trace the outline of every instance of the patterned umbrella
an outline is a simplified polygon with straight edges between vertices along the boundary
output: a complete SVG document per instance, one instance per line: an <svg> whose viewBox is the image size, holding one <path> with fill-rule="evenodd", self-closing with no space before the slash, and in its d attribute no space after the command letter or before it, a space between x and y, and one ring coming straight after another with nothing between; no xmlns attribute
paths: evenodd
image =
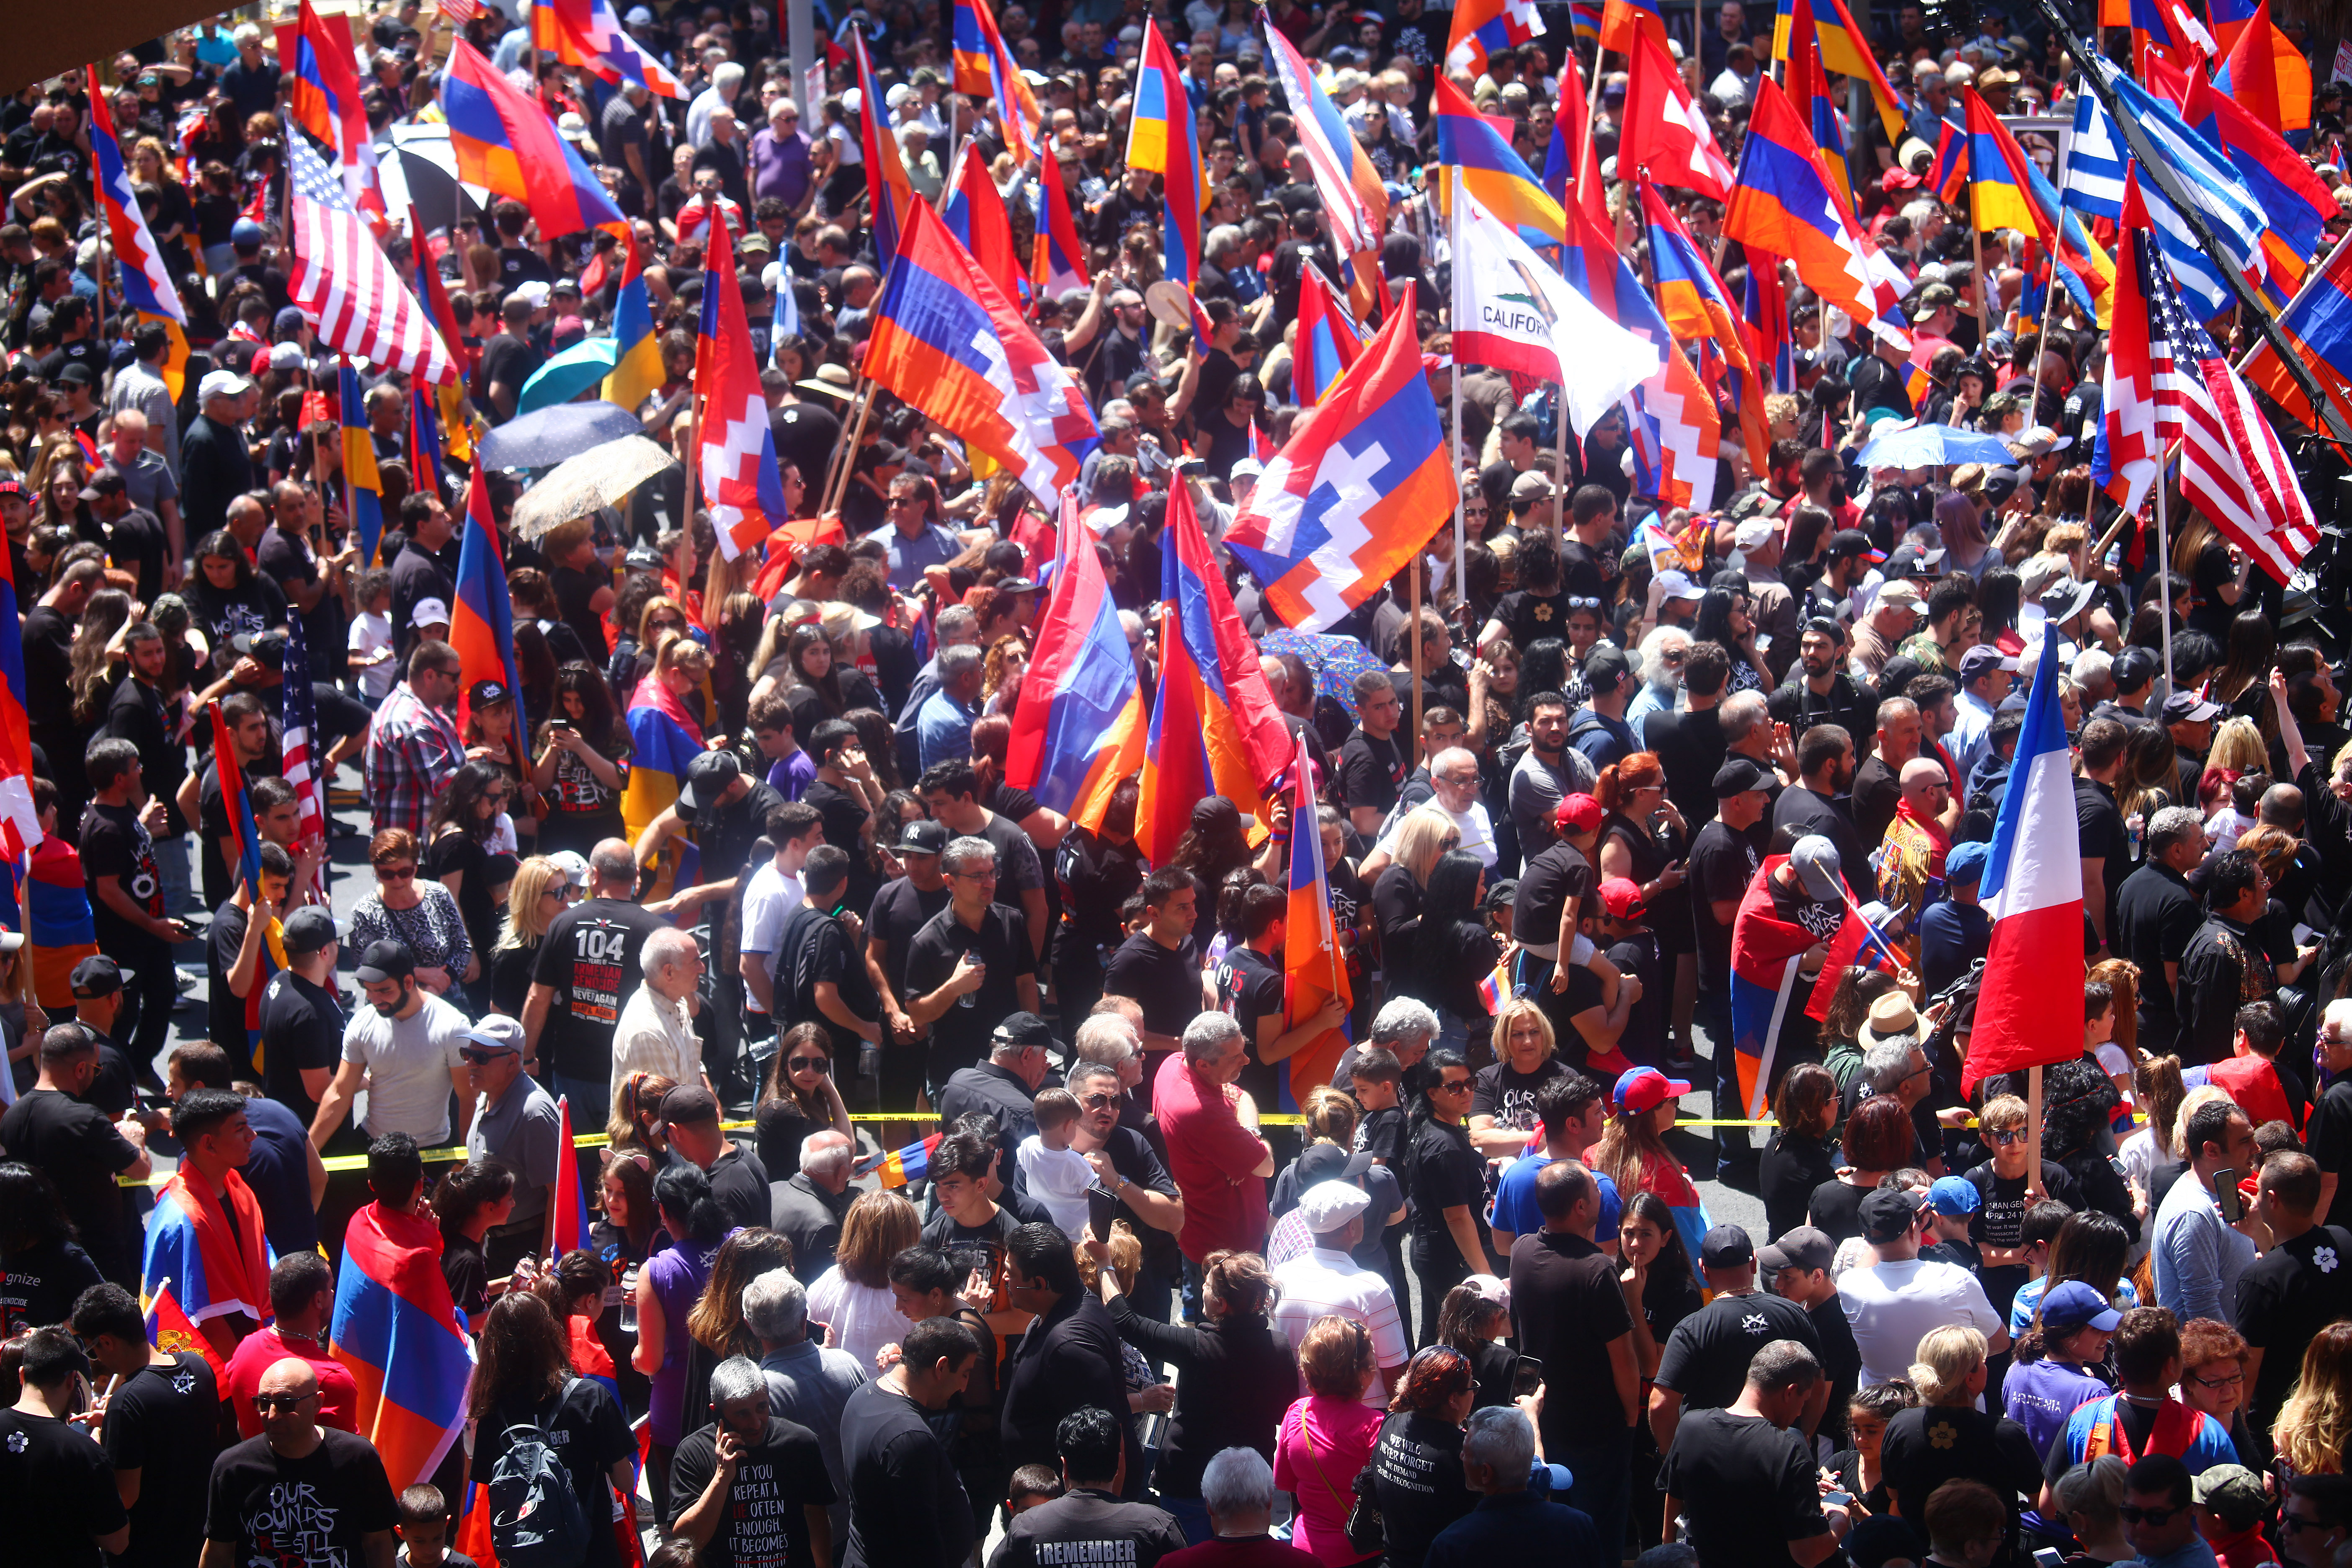
<svg viewBox="0 0 2352 1568"><path fill-rule="evenodd" d="M1297 655L1314 673L1317 693L1332 698L1345 709L1351 721L1359 718L1353 687L1356 676L1370 670L1385 670L1387 667L1355 637L1278 628L1257 639L1261 653L1269 656Z"/></svg>

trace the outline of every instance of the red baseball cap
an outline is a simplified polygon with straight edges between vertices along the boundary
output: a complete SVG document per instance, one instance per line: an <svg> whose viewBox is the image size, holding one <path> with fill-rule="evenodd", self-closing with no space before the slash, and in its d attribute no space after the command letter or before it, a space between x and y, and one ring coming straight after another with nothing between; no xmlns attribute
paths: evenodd
<svg viewBox="0 0 2352 1568"><path fill-rule="evenodd" d="M1623 1072L1616 1081L1613 1096L1619 1112L1625 1114L1641 1114L1654 1110L1659 1105L1690 1092L1689 1082L1669 1079L1654 1068L1641 1067Z"/></svg>
<svg viewBox="0 0 2352 1568"><path fill-rule="evenodd" d="M1563 831L1572 829L1579 833L1597 832L1602 822L1605 813L1597 799L1589 794L1572 794L1563 799L1555 812L1555 826Z"/></svg>
<svg viewBox="0 0 2352 1568"><path fill-rule="evenodd" d="M1597 889L1611 917L1622 921L1637 920L1646 913L1646 907L1638 884L1630 879L1616 878L1603 880Z"/></svg>

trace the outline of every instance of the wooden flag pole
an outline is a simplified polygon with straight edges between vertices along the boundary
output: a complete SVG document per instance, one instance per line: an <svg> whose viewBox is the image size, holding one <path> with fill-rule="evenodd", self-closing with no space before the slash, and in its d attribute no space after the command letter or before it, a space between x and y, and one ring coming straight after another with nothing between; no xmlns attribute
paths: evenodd
<svg viewBox="0 0 2352 1568"><path fill-rule="evenodd" d="M1417 549L1407 566L1409 583L1411 675L1412 682L1411 747L1418 748L1422 717L1423 683L1422 673L1423 641L1420 617L1423 603L1422 584L1423 564L1420 552Z"/></svg>
<svg viewBox="0 0 2352 1568"><path fill-rule="evenodd" d="M1464 571L1466 521L1463 488L1462 428L1463 410L1462 367L1457 358L1448 368L1451 410L1451 468L1455 498L1454 511L1454 570L1457 574ZM1449 175L1456 202L1449 205L1449 249L1458 256L1458 201L1462 189L1458 169ZM1457 333L1463 323L1450 320L1451 331Z"/></svg>
<svg viewBox="0 0 2352 1568"><path fill-rule="evenodd" d="M1974 279L1976 311L1979 331L1979 345L1990 337L1989 313L1990 300L1984 268L1981 232L1971 228L1972 264Z"/></svg>
<svg viewBox="0 0 2352 1568"><path fill-rule="evenodd" d="M837 468L828 482L828 504L821 509L820 515L838 512L845 498L846 490L853 477L856 455L869 420L877 391L871 377L864 377L860 384L861 406L848 443L835 453Z"/></svg>
<svg viewBox="0 0 2352 1568"><path fill-rule="evenodd" d="M2043 1067L2037 1062L2029 1068L2027 1103L2028 1152L2027 1186L2029 1194L2042 1193L2041 1171L2042 1142Z"/></svg>

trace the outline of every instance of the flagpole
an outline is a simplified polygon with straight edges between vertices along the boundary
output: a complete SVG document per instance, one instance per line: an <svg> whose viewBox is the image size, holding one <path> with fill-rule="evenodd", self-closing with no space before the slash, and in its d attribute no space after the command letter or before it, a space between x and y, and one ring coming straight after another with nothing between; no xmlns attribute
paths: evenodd
<svg viewBox="0 0 2352 1568"><path fill-rule="evenodd" d="M1454 512L1454 571L1458 574L1465 570L1466 541L1465 536L1465 510L1462 479L1462 432L1463 401L1461 366L1458 361L1449 367L1451 411L1451 465L1455 499ZM1448 251L1458 258L1459 201L1463 191L1457 167L1448 174L1454 201L1448 205ZM1458 320L1450 322L1452 332L1458 333L1462 327ZM1461 595L1464 605L1467 605L1466 595Z"/></svg>
<svg viewBox="0 0 2352 1568"><path fill-rule="evenodd" d="M1979 330L1979 346L1984 343L1990 332L1989 322L1990 298L1986 284L1983 258L1981 231L1974 228L1972 216L1971 240L1973 274L1976 296L1976 314Z"/></svg>
<svg viewBox="0 0 2352 1568"><path fill-rule="evenodd" d="M850 439L846 446L836 450L835 472L828 479L828 504L822 509L820 514L837 513L845 497L847 486L853 477L856 453L868 422L877 391L871 377L863 378L861 393L862 401Z"/></svg>
<svg viewBox="0 0 2352 1568"><path fill-rule="evenodd" d="M2160 456L2155 487L2155 515L2158 542L2158 564L2159 583L2159 601L2163 614L2160 621L2164 673L2168 693L2173 679L2172 595L2170 591L2166 498L2168 484L2165 471L2166 458Z"/></svg>

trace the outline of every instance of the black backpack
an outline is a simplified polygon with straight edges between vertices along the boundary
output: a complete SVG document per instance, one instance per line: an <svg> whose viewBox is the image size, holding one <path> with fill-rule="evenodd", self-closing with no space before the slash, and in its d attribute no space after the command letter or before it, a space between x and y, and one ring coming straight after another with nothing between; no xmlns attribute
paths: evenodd
<svg viewBox="0 0 2352 1568"><path fill-rule="evenodd" d="M578 1379L568 1379L549 1416L509 1426L505 1430L506 1451L495 1467L488 1486L492 1539L502 1568L571 1568L583 1558L593 1528L583 1508L571 1472L554 1447L551 1426Z"/></svg>

